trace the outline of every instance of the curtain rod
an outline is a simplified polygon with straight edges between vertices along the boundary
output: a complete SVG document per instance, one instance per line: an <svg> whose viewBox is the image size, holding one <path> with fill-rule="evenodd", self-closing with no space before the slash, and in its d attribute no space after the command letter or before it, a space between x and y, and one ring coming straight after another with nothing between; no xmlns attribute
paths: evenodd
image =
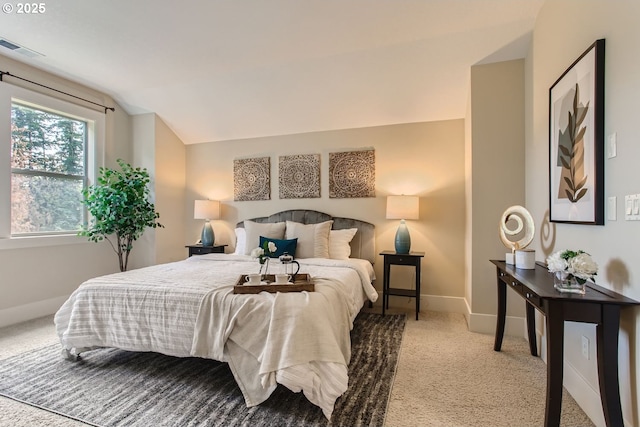
<svg viewBox="0 0 640 427"><path fill-rule="evenodd" d="M86 99L63 91L33 81L10 73L11 72L1 71L0 69L0 82L2 82L5 75L45 88L68 96L81 100L85 102L93 104L104 108L104 113L106 114L108 110L115 112L115 108L106 106Z"/></svg>

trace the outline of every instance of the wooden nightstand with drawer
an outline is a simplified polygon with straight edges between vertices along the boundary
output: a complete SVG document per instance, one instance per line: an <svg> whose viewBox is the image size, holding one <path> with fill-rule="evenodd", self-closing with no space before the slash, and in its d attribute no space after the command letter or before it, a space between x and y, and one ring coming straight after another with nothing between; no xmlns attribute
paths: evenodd
<svg viewBox="0 0 640 427"><path fill-rule="evenodd" d="M424 252L411 252L407 254L399 254L394 251L384 251L380 253L384 259L383 290L382 312L383 316L388 308L390 295L411 297L416 299L416 321L419 317L420 305L421 261L425 254ZM415 267L415 289L390 288L390 265L405 265Z"/></svg>
<svg viewBox="0 0 640 427"><path fill-rule="evenodd" d="M189 245L185 246L189 251L188 257L195 255L200 255L214 253L224 253L225 249L226 245L204 246L201 244L194 245Z"/></svg>

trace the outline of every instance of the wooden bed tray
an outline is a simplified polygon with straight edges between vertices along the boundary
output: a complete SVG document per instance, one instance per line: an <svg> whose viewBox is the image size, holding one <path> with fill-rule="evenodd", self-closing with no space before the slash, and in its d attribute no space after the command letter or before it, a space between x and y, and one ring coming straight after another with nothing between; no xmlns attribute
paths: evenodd
<svg viewBox="0 0 640 427"><path fill-rule="evenodd" d="M271 274L264 275L266 284L254 285L249 285L246 281L246 275L241 275L234 286L233 293L236 294L257 294L263 291L272 293L281 292L300 292L304 291L313 292L315 288L314 284L310 282L310 278L309 274L303 273L296 274L295 281L291 284L272 284L275 280L275 275Z"/></svg>

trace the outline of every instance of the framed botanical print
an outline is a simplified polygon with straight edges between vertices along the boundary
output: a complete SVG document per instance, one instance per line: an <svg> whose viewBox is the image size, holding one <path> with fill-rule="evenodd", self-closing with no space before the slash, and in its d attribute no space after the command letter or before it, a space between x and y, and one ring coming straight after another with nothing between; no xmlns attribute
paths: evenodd
<svg viewBox="0 0 640 427"><path fill-rule="evenodd" d="M559 78L549 89L549 179L550 221L581 224L604 225L604 67L605 39L600 39L588 48Z"/></svg>

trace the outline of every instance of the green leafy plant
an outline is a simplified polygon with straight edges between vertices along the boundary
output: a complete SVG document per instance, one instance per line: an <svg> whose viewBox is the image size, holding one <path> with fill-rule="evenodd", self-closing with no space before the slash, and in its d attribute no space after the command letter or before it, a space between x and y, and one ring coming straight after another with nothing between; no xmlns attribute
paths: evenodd
<svg viewBox="0 0 640 427"><path fill-rule="evenodd" d="M118 159L121 170L117 170L101 167L96 185L89 186L83 192L83 202L91 216L90 224L84 226L79 235L88 237L90 241L97 242L104 240L108 241L118 256L120 271L127 271L129 255L133 246L133 242L139 238L147 228L165 227L157 221L160 214L156 212L154 204L149 201L150 191L148 187L150 179L146 168L133 168L130 164Z"/></svg>

